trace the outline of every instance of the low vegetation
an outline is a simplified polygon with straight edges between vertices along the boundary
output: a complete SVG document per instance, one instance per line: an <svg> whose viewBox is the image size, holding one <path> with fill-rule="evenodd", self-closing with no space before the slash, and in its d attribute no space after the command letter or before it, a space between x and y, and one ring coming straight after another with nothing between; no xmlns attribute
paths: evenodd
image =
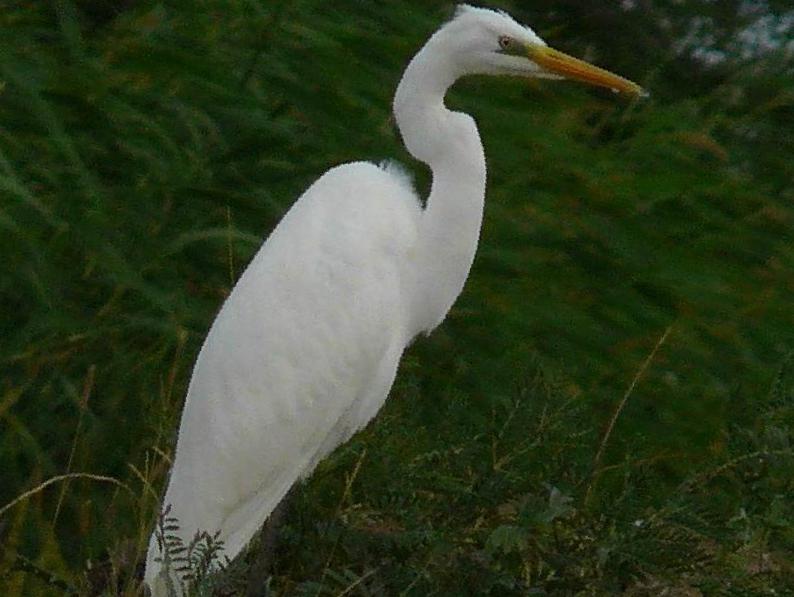
<svg viewBox="0 0 794 597"><path fill-rule="evenodd" d="M409 348L387 407L373 424L330 457L292 499L268 584L275 595L784 595L794 584L794 238L794 103L791 53L779 44L736 47L751 18L734 3L627 2L596 8L550 1L498 3L555 45L636 79L654 92L649 100L632 104L566 83L466 80L451 91L449 103L477 116L489 161L489 192L481 247L465 292L443 327ZM304 188L329 166L358 158L395 158L410 166L423 193L429 177L402 149L389 114L390 95L409 56L452 10L447 2L411 2L206 0L192 5L170 1L14 0L0 10L0 363L0 593L4 595L135 595L158 508L191 366L215 312L261 241ZM175 566L195 595L239 593L256 571L256 552L224 563L210 529L195 545L177 546ZM758 2L775 24L786 7Z"/></svg>

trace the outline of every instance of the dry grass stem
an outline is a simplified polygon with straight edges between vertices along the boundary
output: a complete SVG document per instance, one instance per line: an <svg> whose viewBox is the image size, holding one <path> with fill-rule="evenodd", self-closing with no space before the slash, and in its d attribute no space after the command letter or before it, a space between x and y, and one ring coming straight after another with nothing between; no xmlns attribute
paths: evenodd
<svg viewBox="0 0 794 597"><path fill-rule="evenodd" d="M37 486L21 494L0 509L0 516L4 515L5 513L16 505L34 495L38 494L49 486L59 482L66 481L73 479L86 479L101 482L111 483L124 489L134 496L133 491L124 483L112 477L85 473L70 473L53 477L43 482Z"/></svg>
<svg viewBox="0 0 794 597"><path fill-rule="evenodd" d="M335 518L338 518L344 503L348 498L353 484L358 475L367 453L367 448L365 447L362 452L357 461L352 472L348 477L343 493L336 509ZM320 589L323 585L323 582L326 576L339 543L339 537L337 537L327 558L319 584ZM320 590L318 588L318 596Z"/></svg>
<svg viewBox="0 0 794 597"><path fill-rule="evenodd" d="M92 364L88 369L83 385L83 389L79 406L80 411L77 425L70 450L65 474L71 473L73 462L89 399L94 385L96 369L96 365ZM52 522L52 527L56 526L64 498L68 489L69 481L67 480L61 488Z"/></svg>
<svg viewBox="0 0 794 597"><path fill-rule="evenodd" d="M616 423L619 417L626 405L635 388L660 348L665 342L672 330L672 326L668 326L660 337L656 344L638 370L612 415L595 455L592 468L593 471L585 495L585 504L588 503L593 488L601 472L600 465L603 455Z"/></svg>

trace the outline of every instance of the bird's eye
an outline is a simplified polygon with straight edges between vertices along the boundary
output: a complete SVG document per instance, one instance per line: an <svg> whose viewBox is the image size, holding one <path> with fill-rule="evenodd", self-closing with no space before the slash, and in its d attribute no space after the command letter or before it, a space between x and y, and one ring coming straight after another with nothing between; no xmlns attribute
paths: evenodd
<svg viewBox="0 0 794 597"><path fill-rule="evenodd" d="M514 47L515 42L513 38L508 36L504 35L499 37L499 44L501 49L507 51Z"/></svg>

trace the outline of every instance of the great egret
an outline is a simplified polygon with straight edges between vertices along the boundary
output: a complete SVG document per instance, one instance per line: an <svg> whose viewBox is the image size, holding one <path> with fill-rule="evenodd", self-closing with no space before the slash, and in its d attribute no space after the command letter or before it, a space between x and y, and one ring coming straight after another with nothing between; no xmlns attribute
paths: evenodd
<svg viewBox="0 0 794 597"><path fill-rule="evenodd" d="M393 108L399 130L409 153L432 169L432 188L424 209L408 177L399 167L362 162L350 163L327 170L296 202L259 250L221 309L198 356L185 403L173 467L164 502L179 521L179 534L187 543L197 531L219 532L230 559L241 551L296 481L309 475L321 459L370 421L382 406L393 383L402 352L414 337L439 325L462 290L474 258L482 220L486 180L486 161L475 121L468 115L445 108L444 93L460 76L475 74L574 79L634 95L642 93L639 85L550 48L530 28L522 26L504 13L464 5L434 34L409 64L396 91ZM165 578L154 533L148 551L145 579L156 595L164 594Z"/></svg>

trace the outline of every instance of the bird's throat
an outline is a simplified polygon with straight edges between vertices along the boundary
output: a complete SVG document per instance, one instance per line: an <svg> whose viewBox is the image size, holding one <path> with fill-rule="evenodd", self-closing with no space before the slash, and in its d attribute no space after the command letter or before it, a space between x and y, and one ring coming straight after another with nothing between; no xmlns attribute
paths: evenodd
<svg viewBox="0 0 794 597"><path fill-rule="evenodd" d="M431 167L433 182L420 223L412 288L414 304L412 309L415 319L412 323L413 333L428 332L443 320L462 291L476 253L483 213L486 177L485 157L476 124L470 116L447 109L444 103L445 91L455 82L456 75L443 55L433 55L431 40L410 63L398 87L394 102L396 120L406 147L413 156Z"/></svg>

